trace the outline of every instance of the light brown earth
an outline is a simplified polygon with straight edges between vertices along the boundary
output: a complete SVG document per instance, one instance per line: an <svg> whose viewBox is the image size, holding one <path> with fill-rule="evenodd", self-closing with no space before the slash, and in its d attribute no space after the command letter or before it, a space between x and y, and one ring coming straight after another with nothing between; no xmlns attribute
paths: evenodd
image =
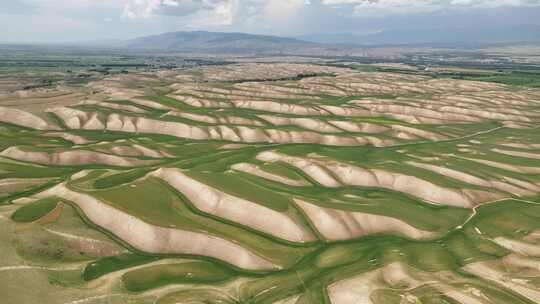
<svg viewBox="0 0 540 304"><path fill-rule="evenodd" d="M301 223L285 214L231 195L206 185L188 176L177 169L164 168L152 173L152 176L161 178L183 194L201 211L239 223L277 237L294 242L307 242L315 240L314 235Z"/></svg>
<svg viewBox="0 0 540 304"><path fill-rule="evenodd" d="M30 151L26 151L18 147L10 147L0 153L1 156L17 160L22 161L46 165L63 166L76 165L80 166L93 164L114 166L123 167L131 167L155 164L156 161L143 160L132 158L121 157L113 155L84 150L76 150L64 151L53 153Z"/></svg>
<svg viewBox="0 0 540 304"><path fill-rule="evenodd" d="M284 162L297 168L303 171L312 178L321 184L328 187L339 187L342 185L347 185L367 187L377 187L405 193L435 204L454 206L469 208L481 203L494 200L501 199L503 195L485 191L469 189L455 189L443 187L411 175L406 175L399 173L390 172L378 169L368 169L319 158L303 158L290 156L283 154L269 151L258 154L257 159L268 162Z"/></svg>
<svg viewBox="0 0 540 304"><path fill-rule="evenodd" d="M206 234L176 229L160 227L149 224L133 216L107 205L88 195L70 190L62 184L36 195L37 198L44 198L56 196L72 202L77 205L91 222L107 230L139 250L150 253L161 254L191 254L208 256L225 261L238 267L253 270L266 270L276 268L271 263L240 246L227 240Z"/></svg>
<svg viewBox="0 0 540 304"><path fill-rule="evenodd" d="M425 239L435 237L434 233L418 229L400 220L390 217L372 214L348 211L321 207L295 198L296 204L302 209L313 224L317 229L327 240L332 241L346 240L358 238L369 235L386 233L398 235L413 239Z"/></svg>

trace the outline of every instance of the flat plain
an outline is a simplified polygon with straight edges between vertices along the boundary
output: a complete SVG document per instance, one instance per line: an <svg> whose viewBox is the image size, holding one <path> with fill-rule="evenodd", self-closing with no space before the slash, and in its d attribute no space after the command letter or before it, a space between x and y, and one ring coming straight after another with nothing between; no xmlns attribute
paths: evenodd
<svg viewBox="0 0 540 304"><path fill-rule="evenodd" d="M431 70L404 63L368 64L342 60L305 63L242 60L226 64L84 73L80 71L56 72L64 80L37 86L35 81L46 77L19 70L4 72L0 77L0 292L3 303L136 303L387 304L427 303L470 304L540 303L540 92L533 74L444 66ZM147 66L134 59L128 59L131 67Z"/></svg>

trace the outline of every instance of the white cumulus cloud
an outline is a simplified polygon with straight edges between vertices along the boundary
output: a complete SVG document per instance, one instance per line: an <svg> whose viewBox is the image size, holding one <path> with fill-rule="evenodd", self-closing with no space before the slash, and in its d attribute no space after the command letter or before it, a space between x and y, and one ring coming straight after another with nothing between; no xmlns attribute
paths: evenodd
<svg viewBox="0 0 540 304"><path fill-rule="evenodd" d="M130 19L143 18L148 18L154 15L166 15L183 16L191 14L204 9L211 9L227 0L150 0L124 0L125 2L122 16Z"/></svg>
<svg viewBox="0 0 540 304"><path fill-rule="evenodd" d="M294 19L315 3L320 8L331 10L338 9L345 15L368 18L375 18L393 15L406 15L451 10L482 9L506 7L525 7L540 6L540 0L321 0L317 1L307 0L120 0L124 2L123 17L131 19L146 19L157 15L180 16L188 16L186 25L192 28L228 26L234 26L238 28L254 26L266 28L273 26L285 26L294 24Z"/></svg>
<svg viewBox="0 0 540 304"><path fill-rule="evenodd" d="M122 16L129 19L146 19L160 15L179 16L184 16L181 21L186 27L191 29L204 28L234 27L239 28L257 28L275 26L275 27L286 26L292 21L297 20L296 16L302 11L304 7L311 5L311 0L125 0Z"/></svg>
<svg viewBox="0 0 540 304"><path fill-rule="evenodd" d="M351 7L354 15L365 17L380 17L395 14L400 14L423 13L436 11L456 9L479 8L519 7L527 7L540 6L540 0L322 0L321 3L331 7Z"/></svg>

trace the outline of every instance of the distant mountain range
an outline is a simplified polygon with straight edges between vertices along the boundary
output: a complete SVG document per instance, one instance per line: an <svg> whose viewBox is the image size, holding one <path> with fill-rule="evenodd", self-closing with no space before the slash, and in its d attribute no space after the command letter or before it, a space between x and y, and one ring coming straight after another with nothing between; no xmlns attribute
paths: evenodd
<svg viewBox="0 0 540 304"><path fill-rule="evenodd" d="M438 29L404 30L384 31L372 34L350 34L346 33L306 35L294 38L241 33L197 31L189 32L174 32L157 35L142 37L130 40L109 43L108 46L136 51L153 52L164 52L234 54L333 54L359 51L371 46L398 45L406 46L427 45L452 47L473 46L482 46L488 44L499 44L523 42L540 43L540 26L524 26L516 28L497 28Z"/></svg>
<svg viewBox="0 0 540 304"><path fill-rule="evenodd" d="M168 52L174 51L181 52L227 53L290 53L319 51L323 50L327 47L320 43L298 40L300 39L272 36L241 33L209 32L205 31L196 31L192 32L175 32L158 35L143 37L123 42L122 46L130 49L156 51L156 50Z"/></svg>
<svg viewBox="0 0 540 304"><path fill-rule="evenodd" d="M540 42L540 26L520 26L522 27L502 28L480 28L434 29L404 30L398 30L382 31L377 33L369 34L336 33L334 34L316 34L297 37L297 39L316 43L327 44L343 43L361 45L407 45L430 44L454 44L458 45L469 44L491 44L504 43L527 42Z"/></svg>

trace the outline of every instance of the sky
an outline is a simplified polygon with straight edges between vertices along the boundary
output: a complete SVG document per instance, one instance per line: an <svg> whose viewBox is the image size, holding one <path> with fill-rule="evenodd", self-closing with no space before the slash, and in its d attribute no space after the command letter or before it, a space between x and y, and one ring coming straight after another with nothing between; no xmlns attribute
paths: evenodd
<svg viewBox="0 0 540 304"><path fill-rule="evenodd" d="M366 34L389 30L444 29L476 27L515 27L525 25L540 25L540 0L0 0L0 42L75 42L126 39L165 32L201 30L294 36L325 33L343 33Z"/></svg>

